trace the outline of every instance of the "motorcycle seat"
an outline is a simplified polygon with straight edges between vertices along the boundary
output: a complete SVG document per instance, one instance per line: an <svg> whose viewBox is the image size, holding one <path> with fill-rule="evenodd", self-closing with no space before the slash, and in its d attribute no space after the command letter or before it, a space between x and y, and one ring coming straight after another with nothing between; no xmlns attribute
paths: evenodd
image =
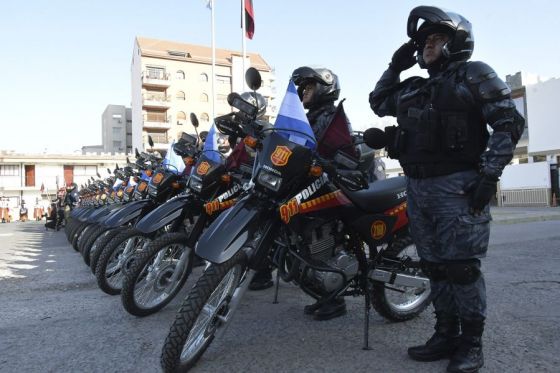
<svg viewBox="0 0 560 373"><path fill-rule="evenodd" d="M378 180L368 184L370 188L358 191L351 191L345 190L344 193L355 205L366 212L375 213L381 213L389 209L397 206L406 200L406 178L402 176L382 180Z"/></svg>

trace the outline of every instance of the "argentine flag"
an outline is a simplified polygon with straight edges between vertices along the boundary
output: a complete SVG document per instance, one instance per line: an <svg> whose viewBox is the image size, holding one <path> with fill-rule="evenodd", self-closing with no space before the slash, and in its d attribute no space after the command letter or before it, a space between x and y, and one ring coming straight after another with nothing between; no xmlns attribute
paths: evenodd
<svg viewBox="0 0 560 373"><path fill-rule="evenodd" d="M174 152L173 147L175 140L169 146L165 157L162 163L163 167L169 165L168 170L176 174L180 174L185 170L185 165L181 157L180 157Z"/></svg>
<svg viewBox="0 0 560 373"><path fill-rule="evenodd" d="M313 150L316 148L316 140L312 129L306 116L303 105L299 98L294 82L290 80L286 94L282 102L274 127L277 130L287 130L285 131L278 131L279 134L291 141L308 147Z"/></svg>
<svg viewBox="0 0 560 373"><path fill-rule="evenodd" d="M211 160L215 162L220 163L222 159L219 151L218 144L217 139L218 141L218 136L216 132L215 124L213 123L209 131L205 140L203 151L205 156Z"/></svg>
<svg viewBox="0 0 560 373"><path fill-rule="evenodd" d="M113 190L117 191L116 190L121 186L122 186L122 184L123 180L122 180L118 178L117 178L113 185Z"/></svg>

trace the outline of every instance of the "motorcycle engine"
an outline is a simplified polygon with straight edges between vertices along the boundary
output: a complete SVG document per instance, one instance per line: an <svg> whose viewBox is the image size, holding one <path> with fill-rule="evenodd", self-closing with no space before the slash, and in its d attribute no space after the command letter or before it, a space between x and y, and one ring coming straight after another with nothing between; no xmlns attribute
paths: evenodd
<svg viewBox="0 0 560 373"><path fill-rule="evenodd" d="M358 273L358 262L355 256L345 251L341 246L337 244L335 237L338 229L338 224L335 222L330 222L312 230L311 235L311 239L308 245L311 258L317 263L324 267L330 268L341 271L345 274L347 279L353 278ZM307 280L314 284L315 287L329 293L343 288L345 284L343 276L339 273L315 270L312 269L307 272Z"/></svg>

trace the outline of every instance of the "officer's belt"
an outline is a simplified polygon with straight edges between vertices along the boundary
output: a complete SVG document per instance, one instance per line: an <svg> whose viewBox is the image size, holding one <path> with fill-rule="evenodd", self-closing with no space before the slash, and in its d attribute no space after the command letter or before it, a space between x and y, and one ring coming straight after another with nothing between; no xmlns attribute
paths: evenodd
<svg viewBox="0 0 560 373"><path fill-rule="evenodd" d="M465 171L470 170L477 170L477 165L470 164L466 163L438 163L436 164L415 164L403 165L403 170L406 176L413 178L418 179L448 175L457 172Z"/></svg>

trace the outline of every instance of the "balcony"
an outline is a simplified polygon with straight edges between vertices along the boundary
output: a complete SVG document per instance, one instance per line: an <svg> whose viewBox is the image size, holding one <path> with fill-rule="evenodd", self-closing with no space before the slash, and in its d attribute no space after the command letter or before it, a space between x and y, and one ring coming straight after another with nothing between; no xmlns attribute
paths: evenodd
<svg viewBox="0 0 560 373"><path fill-rule="evenodd" d="M168 87L171 85L170 78L170 73L151 74L146 71L142 72L142 85L146 87Z"/></svg>
<svg viewBox="0 0 560 373"><path fill-rule="evenodd" d="M142 104L144 108L156 108L160 109L165 108L170 108L170 97L162 94L146 93L142 95Z"/></svg>
<svg viewBox="0 0 560 373"><path fill-rule="evenodd" d="M147 130L147 129L151 129L166 130L171 129L171 125L170 118L168 117L162 116L158 116L148 115L143 117L143 128Z"/></svg>
<svg viewBox="0 0 560 373"><path fill-rule="evenodd" d="M150 147L148 141L148 135L151 136L154 143L153 149L156 150L164 150L168 149L170 140L167 134L168 133L148 133L148 134L144 136L143 141L144 139L144 148L146 149L150 149Z"/></svg>

